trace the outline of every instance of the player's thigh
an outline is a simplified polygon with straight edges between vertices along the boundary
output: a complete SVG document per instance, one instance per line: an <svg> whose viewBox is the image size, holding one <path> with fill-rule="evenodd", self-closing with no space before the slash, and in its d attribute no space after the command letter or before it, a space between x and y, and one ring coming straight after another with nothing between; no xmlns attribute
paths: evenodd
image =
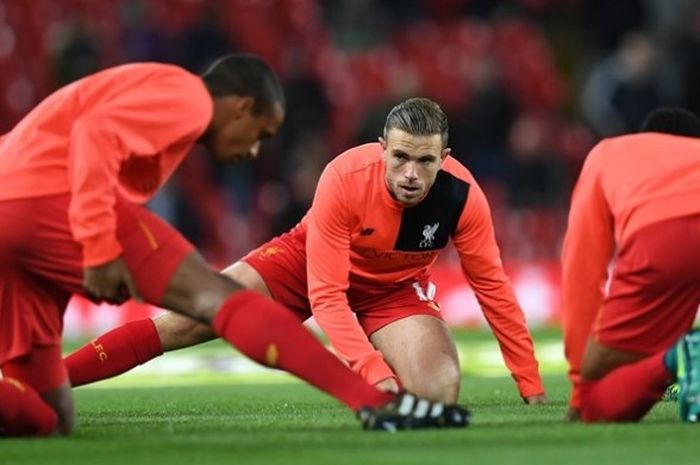
<svg viewBox="0 0 700 465"><path fill-rule="evenodd" d="M433 399L448 402L455 402L459 393L460 367L456 348L447 326L443 320L430 315L418 314L399 319L390 323L371 334L370 339L373 345L383 354L384 358L394 371L405 388L417 394Z"/></svg>
<svg viewBox="0 0 700 465"><path fill-rule="evenodd" d="M640 352L623 350L604 345L592 339L588 343L584 354L581 371L582 378L588 380L596 380L603 377L615 369L627 364L633 363L649 356L649 354Z"/></svg>
<svg viewBox="0 0 700 465"><path fill-rule="evenodd" d="M238 261L223 270L222 274L232 279L240 284L245 288L250 290L254 290L268 297L272 297L267 285L260 273L253 267L244 261Z"/></svg>
<svg viewBox="0 0 700 465"><path fill-rule="evenodd" d="M677 244L696 243L700 240L700 217L688 217L663 222L640 230L625 243L621 249L614 269L609 291L602 305L593 328L591 340L584 355L582 376L596 380L618 367L667 349L684 333L691 327L700 303L700 250L696 247L677 247Z"/></svg>
<svg viewBox="0 0 700 465"><path fill-rule="evenodd" d="M182 260L169 280L160 303L161 306L204 323L209 324L225 301L234 293L243 289L243 286L224 275L211 269L198 253L193 252Z"/></svg>
<svg viewBox="0 0 700 465"><path fill-rule="evenodd" d="M169 311L166 311L153 320L165 352L188 347L208 341L217 337L209 325L197 321L188 316ZM246 289L255 290L266 296L271 297L264 281L258 272L245 262L239 261L224 269L222 273L240 284Z"/></svg>

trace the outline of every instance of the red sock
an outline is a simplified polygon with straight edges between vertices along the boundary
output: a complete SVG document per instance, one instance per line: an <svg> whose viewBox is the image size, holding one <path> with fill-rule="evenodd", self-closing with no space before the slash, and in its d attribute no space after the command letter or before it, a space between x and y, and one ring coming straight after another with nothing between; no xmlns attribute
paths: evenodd
<svg viewBox="0 0 700 465"><path fill-rule="evenodd" d="M58 416L52 407L44 401L32 387L12 378L1 378L0 383L0 436L44 436L52 433L57 426Z"/></svg>
<svg viewBox="0 0 700 465"><path fill-rule="evenodd" d="M583 381L581 385L581 414L584 422L595 422L599 421L620 422L637 421L641 419L662 396L667 386L673 382L673 375L669 373L664 364L664 358L665 352L661 352L632 364L617 368L599 380L591 381Z"/></svg>
<svg viewBox="0 0 700 465"><path fill-rule="evenodd" d="M71 384L75 387L116 376L127 371L156 357L163 353L162 345L153 321L149 319L130 322L102 335L66 357L64 361L69 374Z"/></svg>
<svg viewBox="0 0 700 465"><path fill-rule="evenodd" d="M353 372L331 353L283 306L252 291L241 291L232 295L222 306L213 322L214 331L247 356L264 365L285 370L299 377L343 402L354 411L361 407L382 405L392 399L392 395L384 393L369 385L358 375Z"/></svg>

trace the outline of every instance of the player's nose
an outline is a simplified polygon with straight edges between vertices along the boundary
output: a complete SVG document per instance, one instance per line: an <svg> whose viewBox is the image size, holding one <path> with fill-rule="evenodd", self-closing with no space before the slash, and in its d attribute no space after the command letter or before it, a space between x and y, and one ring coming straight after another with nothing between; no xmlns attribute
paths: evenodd
<svg viewBox="0 0 700 465"><path fill-rule="evenodd" d="M414 181L418 178L418 174L416 165L413 163L408 163L405 170L404 175L408 181Z"/></svg>

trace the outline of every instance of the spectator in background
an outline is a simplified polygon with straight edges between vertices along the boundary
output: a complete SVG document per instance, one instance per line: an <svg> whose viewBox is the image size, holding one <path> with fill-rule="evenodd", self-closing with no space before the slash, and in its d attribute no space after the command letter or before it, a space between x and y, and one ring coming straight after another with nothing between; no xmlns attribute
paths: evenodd
<svg viewBox="0 0 700 465"><path fill-rule="evenodd" d="M509 136L509 152L506 160L505 179L508 186L508 205L513 208L552 207L560 206L565 198L564 191L564 181L565 167L561 160L554 154L550 141L551 137L543 118L528 114L519 117L511 129Z"/></svg>
<svg viewBox="0 0 700 465"><path fill-rule="evenodd" d="M97 38L86 21L81 18L75 18L62 25L57 35L54 53L54 66L57 85L62 86L99 70L102 65L101 52Z"/></svg>
<svg viewBox="0 0 700 465"><path fill-rule="evenodd" d="M683 92L684 107L695 114L700 114L700 87L698 84L700 81L700 4L693 4L686 12L685 22L681 30L680 37L677 38L676 57L680 67L680 76Z"/></svg>
<svg viewBox="0 0 700 465"><path fill-rule="evenodd" d="M453 144L463 163L467 164L477 177L487 179L500 178L503 174L505 159L506 142L517 111L516 106L504 87L498 62L490 57L482 57L470 67L470 80L473 86L465 111L456 117L453 127Z"/></svg>
<svg viewBox="0 0 700 465"><path fill-rule="evenodd" d="M648 36L640 31L626 35L614 53L594 66L584 86L581 104L583 114L591 126L600 137L607 137L636 131L647 114L660 105L668 105L676 102L679 92L672 70L661 63L657 46Z"/></svg>

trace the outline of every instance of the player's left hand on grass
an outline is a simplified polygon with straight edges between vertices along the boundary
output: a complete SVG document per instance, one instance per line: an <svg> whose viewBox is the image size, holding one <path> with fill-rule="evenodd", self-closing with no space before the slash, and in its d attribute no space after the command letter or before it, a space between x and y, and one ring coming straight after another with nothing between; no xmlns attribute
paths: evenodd
<svg viewBox="0 0 700 465"><path fill-rule="evenodd" d="M545 393L541 394L525 397L523 399L526 404L531 405L535 405L546 404L547 402L547 397Z"/></svg>
<svg viewBox="0 0 700 465"><path fill-rule="evenodd" d="M120 304L131 298L138 301L142 301L131 275L125 263L121 257L99 266L84 268L83 286L91 297L101 301L106 301L113 304Z"/></svg>

